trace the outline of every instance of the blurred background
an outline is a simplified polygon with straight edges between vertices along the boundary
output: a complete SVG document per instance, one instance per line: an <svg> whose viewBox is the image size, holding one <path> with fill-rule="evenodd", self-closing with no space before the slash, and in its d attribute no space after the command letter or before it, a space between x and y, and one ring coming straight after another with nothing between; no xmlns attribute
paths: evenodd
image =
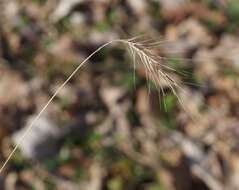
<svg viewBox="0 0 239 190"><path fill-rule="evenodd" d="M77 0L0 0L0 159L2 164L28 125L53 94L57 88L83 60L101 45L113 39L124 38L131 38L140 34L145 34L160 41L159 52L163 62L176 70L174 77L182 86L184 90L178 94L183 107L168 86L163 86L165 92L164 96L148 81L143 66L138 65L135 71L132 59L124 46L119 44L105 48L94 56L90 60L69 82L35 124L33 129L20 146L1 175L0 180L0 189L13 190L148 190L225 190L239 190L239 35L239 0Z"/></svg>

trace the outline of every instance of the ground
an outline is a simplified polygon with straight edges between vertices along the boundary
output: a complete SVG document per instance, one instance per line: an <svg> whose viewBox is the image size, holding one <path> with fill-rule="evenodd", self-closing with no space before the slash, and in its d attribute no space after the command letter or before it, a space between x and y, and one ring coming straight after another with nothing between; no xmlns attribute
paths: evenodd
<svg viewBox="0 0 239 190"><path fill-rule="evenodd" d="M103 44L115 39L131 39L135 42L143 44L143 50L148 48L157 58L159 64L174 82L175 93L164 79L155 81L139 57L135 60L128 47L118 43L107 46L92 57L76 74L57 95L47 109L34 124L32 130L25 138L0 175L0 189L16 190L75 190L189 190L193 189L232 190L239 189L239 95L239 0L85 0L2 0L0 4L0 157L2 165L30 123L38 114L57 89L83 60Z"/></svg>

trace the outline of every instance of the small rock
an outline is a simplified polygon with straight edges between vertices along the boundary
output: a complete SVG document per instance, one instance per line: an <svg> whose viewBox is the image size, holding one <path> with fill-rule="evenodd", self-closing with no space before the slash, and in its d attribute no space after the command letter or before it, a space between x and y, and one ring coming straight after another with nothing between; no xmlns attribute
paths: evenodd
<svg viewBox="0 0 239 190"><path fill-rule="evenodd" d="M57 140L59 139L60 135L60 128L57 128L55 124L49 119L45 116L42 116L37 120L33 126L31 131L25 136L23 141L22 142L19 147L25 157L29 159L39 160L48 158L55 155L57 153L58 149L58 145ZM18 131L13 135L13 140L16 144L20 141L23 136L29 125L26 125L25 127ZM33 121L33 117L27 122L28 124Z"/></svg>

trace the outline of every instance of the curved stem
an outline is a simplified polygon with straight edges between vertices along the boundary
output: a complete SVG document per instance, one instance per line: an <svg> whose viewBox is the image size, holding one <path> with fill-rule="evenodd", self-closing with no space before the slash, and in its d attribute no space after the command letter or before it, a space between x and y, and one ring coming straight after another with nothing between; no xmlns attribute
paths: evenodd
<svg viewBox="0 0 239 190"><path fill-rule="evenodd" d="M0 169L0 175L4 169L14 154L18 148L22 143L26 136L31 132L35 122L37 122L43 113L47 108L49 105L58 94L70 80L85 63L94 55L100 51L100 50L109 45L116 42L127 43L129 42L127 40L119 39L115 39L117 40L113 40L106 43L101 46L92 53L84 60L83 60L71 74L61 85L55 92L51 97L49 100L37 115L27 127L25 131L19 140L14 147L14 148L9 155L3 164Z"/></svg>

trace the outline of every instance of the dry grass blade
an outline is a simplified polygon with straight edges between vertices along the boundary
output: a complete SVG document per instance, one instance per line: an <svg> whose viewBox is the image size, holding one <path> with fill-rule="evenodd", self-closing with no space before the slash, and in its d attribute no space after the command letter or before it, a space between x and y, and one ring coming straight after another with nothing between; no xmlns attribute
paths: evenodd
<svg viewBox="0 0 239 190"><path fill-rule="evenodd" d="M113 40L106 43L101 46L91 54L83 61L77 66L77 67L65 81L55 92L49 100L41 110L32 122L27 126L26 130L20 139L17 143L14 148L5 161L0 169L0 174L2 172L18 148L24 140L26 136L30 133L34 125L38 120L49 105L57 95L64 87L77 72L91 57L97 53L102 49L107 46L114 43L122 43L127 46L130 50L134 63L134 67L136 67L136 61L139 60L143 65L145 69L148 80L151 79L155 84L158 90L162 91L164 96L164 91L162 83L166 83L167 85L172 91L176 97L180 100L180 99L177 93L177 88L181 88L171 76L167 74L166 70L172 70L169 66L164 65L161 58L153 53L150 48L160 44L160 42L156 42L152 39L144 39L141 37L136 37L127 40L121 39Z"/></svg>

